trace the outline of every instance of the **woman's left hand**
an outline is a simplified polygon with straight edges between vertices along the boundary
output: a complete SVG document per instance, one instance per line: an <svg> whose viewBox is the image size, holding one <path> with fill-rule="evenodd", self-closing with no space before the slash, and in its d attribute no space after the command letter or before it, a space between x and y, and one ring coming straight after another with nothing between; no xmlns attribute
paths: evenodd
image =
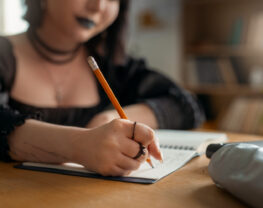
<svg viewBox="0 0 263 208"><path fill-rule="evenodd" d="M94 116L89 123L88 123L86 127L89 128L94 128L105 124L110 122L114 119L119 118L119 116L117 112L115 111L117 110L109 110L102 112Z"/></svg>
<svg viewBox="0 0 263 208"><path fill-rule="evenodd" d="M158 123L154 113L151 109L150 107L145 104L139 103L140 104L135 104L127 106L126 105L123 109L128 118L132 121L136 121L147 125L153 129L157 129L158 127ZM120 117L115 109L111 109L113 110L108 110L100 113L94 116L91 120L86 126L88 128L94 128L103 125L112 121L112 120Z"/></svg>

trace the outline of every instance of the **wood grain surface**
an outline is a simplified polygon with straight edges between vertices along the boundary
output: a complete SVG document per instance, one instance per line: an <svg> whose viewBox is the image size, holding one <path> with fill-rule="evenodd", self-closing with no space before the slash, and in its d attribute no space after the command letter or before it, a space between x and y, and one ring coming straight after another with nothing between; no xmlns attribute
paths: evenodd
<svg viewBox="0 0 263 208"><path fill-rule="evenodd" d="M213 208L229 207L233 208L238 207L247 207L231 195L215 186L208 174L207 168L209 161L205 156L201 156L192 160L187 165L156 183L151 185L145 185L103 180L80 177L62 175L50 173L22 170L13 168L14 163L0 163L0 207L10 208L21 207L34 208L39 207L60 208L58 207L83 208L91 207L94 208L104 207L111 208L138 208L142 207L161 208L192 207L215 207ZM248 135L228 134L230 141L238 141L263 140L263 137Z"/></svg>

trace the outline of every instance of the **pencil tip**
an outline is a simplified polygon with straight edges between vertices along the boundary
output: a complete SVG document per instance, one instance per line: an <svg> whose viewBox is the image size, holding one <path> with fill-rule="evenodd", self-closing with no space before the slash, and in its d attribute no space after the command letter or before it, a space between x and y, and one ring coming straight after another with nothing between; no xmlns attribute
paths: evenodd
<svg viewBox="0 0 263 208"><path fill-rule="evenodd" d="M154 166L151 160L147 160L148 164L153 168L154 168Z"/></svg>

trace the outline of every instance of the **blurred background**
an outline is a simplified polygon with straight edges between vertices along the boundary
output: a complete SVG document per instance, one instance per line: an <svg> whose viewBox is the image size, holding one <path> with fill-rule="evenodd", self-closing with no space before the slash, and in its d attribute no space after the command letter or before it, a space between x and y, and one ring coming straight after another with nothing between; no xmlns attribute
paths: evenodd
<svg viewBox="0 0 263 208"><path fill-rule="evenodd" d="M206 113L207 121L202 128L253 134L263 134L263 17L263 0L257 0L140 0L132 0L127 44L129 53L133 56L146 59L150 67L163 73L197 96ZM27 29L27 24L20 18L24 15L23 0L0 0L0 35L8 35L22 32Z"/></svg>

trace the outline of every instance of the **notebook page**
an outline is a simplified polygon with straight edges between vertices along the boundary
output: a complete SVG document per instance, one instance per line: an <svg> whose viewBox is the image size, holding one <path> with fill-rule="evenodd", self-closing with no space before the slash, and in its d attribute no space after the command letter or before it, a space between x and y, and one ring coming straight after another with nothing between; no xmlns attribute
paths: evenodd
<svg viewBox="0 0 263 208"><path fill-rule="evenodd" d="M158 161L154 160L156 159L151 158L155 168L151 168L149 164L145 162L145 163L142 164L138 170L132 172L128 177L138 178L159 179L167 175L183 166L186 163L195 156L197 156L197 155L196 151L183 150L167 149L162 149L163 154L164 158L164 162L162 164ZM65 163L61 165L41 163L28 162L24 162L23 165L28 166L47 168L49 168L59 170L66 170L79 172L97 174L94 172L92 172L86 169L82 165L74 163Z"/></svg>
<svg viewBox="0 0 263 208"><path fill-rule="evenodd" d="M226 135L222 133L204 132L187 131L175 130L156 130L156 135L159 139L160 145L165 145L170 146L168 145L179 146L185 146L192 147L196 149L203 143L207 141L209 141L209 143L214 143L223 142L227 140L227 136Z"/></svg>
<svg viewBox="0 0 263 208"><path fill-rule="evenodd" d="M135 171L130 174L129 177L145 178L158 179L159 179L169 174L178 169L188 162L190 160L197 155L196 151L183 150L167 149L162 149L163 154L164 158L163 163L159 163L161 162L152 159L153 165L154 163L154 168L151 168L147 162L143 163L138 170Z"/></svg>
<svg viewBox="0 0 263 208"><path fill-rule="evenodd" d="M159 139L160 145L168 147L166 148L161 148L164 158L164 163L162 164L158 161L157 161L152 158L152 161L155 167L153 170L147 163L142 164L140 168L129 175L129 177L148 178L159 179L165 176L178 169L184 165L190 160L194 157L200 155L195 151L199 146L207 141L210 143L215 142L222 142L227 140L226 135L222 133L202 132L187 131L175 130L156 130L156 135ZM187 150L182 149L179 147L193 147L193 149L188 148ZM175 149L174 147L179 148L180 149Z"/></svg>

